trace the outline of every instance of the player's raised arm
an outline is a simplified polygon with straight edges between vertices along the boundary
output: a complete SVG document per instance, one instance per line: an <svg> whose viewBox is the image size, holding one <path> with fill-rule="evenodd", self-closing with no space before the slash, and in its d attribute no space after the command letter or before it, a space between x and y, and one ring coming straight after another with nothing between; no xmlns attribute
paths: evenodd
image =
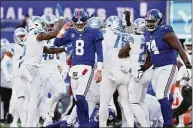
<svg viewBox="0 0 193 128"><path fill-rule="evenodd" d="M178 38L175 34L174 32L170 32L166 34L164 38L169 44L170 46L178 52L184 63L188 69L192 69L192 66L189 61L184 49L183 48L181 44L179 39Z"/></svg>
<svg viewBox="0 0 193 128"><path fill-rule="evenodd" d="M43 52L49 54L55 54L60 53L65 51L65 49L63 48L49 48L45 46L44 47Z"/></svg>
<svg viewBox="0 0 193 128"><path fill-rule="evenodd" d="M54 45L58 47L60 47L60 46L68 44L71 40L70 39L70 35L68 33L70 32L66 31L70 28L71 28L71 23L69 22L67 22L61 29L58 34L55 40Z"/></svg>
<svg viewBox="0 0 193 128"><path fill-rule="evenodd" d="M129 57L129 51L131 50L129 42L127 43L126 43L124 47L121 49L119 51L118 57L121 58L125 58Z"/></svg>
<svg viewBox="0 0 193 128"><path fill-rule="evenodd" d="M64 23L63 20L60 20L55 24L54 29L53 31L41 33L37 36L37 40L40 41L45 40L49 40L56 37L58 34Z"/></svg>

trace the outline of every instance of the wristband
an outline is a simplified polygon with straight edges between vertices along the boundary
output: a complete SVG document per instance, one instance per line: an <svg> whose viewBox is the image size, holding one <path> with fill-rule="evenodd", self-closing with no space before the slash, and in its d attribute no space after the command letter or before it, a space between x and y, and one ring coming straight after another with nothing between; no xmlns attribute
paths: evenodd
<svg viewBox="0 0 193 128"><path fill-rule="evenodd" d="M101 62L97 62L97 70L102 70L103 66L103 63Z"/></svg>

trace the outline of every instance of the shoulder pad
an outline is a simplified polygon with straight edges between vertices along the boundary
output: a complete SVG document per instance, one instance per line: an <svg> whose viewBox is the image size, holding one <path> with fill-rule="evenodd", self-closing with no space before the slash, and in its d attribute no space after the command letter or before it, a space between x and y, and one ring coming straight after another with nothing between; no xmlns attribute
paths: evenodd
<svg viewBox="0 0 193 128"><path fill-rule="evenodd" d="M44 29L36 28L31 31L31 33L32 33L37 36L37 35L41 33L46 32Z"/></svg>
<svg viewBox="0 0 193 128"><path fill-rule="evenodd" d="M161 25L160 27L161 33L165 33L165 34L170 32L174 32L172 26L168 25Z"/></svg>

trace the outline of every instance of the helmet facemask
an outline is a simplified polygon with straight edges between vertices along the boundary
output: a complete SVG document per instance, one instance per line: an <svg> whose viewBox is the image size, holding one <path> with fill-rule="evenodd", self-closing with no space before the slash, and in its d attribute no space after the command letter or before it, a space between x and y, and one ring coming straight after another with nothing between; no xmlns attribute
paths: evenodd
<svg viewBox="0 0 193 128"><path fill-rule="evenodd" d="M146 22L146 27L151 33L153 31L159 26L160 22L161 19L149 20L147 18L145 24Z"/></svg>
<svg viewBox="0 0 193 128"><path fill-rule="evenodd" d="M76 29L76 30L80 32L84 31L87 26L87 20L83 20L85 19L81 20L79 19L77 22L74 18L73 20L73 25Z"/></svg>

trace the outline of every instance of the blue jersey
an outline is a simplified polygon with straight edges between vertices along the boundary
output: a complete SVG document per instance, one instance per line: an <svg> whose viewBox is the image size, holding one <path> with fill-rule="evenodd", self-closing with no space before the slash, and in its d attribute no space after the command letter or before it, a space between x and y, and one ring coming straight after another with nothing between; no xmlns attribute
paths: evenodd
<svg viewBox="0 0 193 128"><path fill-rule="evenodd" d="M172 27L168 25L160 25L153 33L145 31L145 39L146 45L150 53L152 64L155 66L153 67L158 67L172 64L176 65L177 63L176 53L175 50L170 47L169 43L165 40L164 39L165 35L170 32L174 32Z"/></svg>
<svg viewBox="0 0 193 128"><path fill-rule="evenodd" d="M102 33L100 29L92 28L88 28L83 32L78 32L73 28L69 28L65 33L63 38L56 38L54 44L55 45L59 47L59 46L66 45L69 43L73 44L72 45L72 65L87 65L94 66L95 62L95 53L97 53L97 61L99 62L103 62L103 56L102 43L103 37Z"/></svg>

